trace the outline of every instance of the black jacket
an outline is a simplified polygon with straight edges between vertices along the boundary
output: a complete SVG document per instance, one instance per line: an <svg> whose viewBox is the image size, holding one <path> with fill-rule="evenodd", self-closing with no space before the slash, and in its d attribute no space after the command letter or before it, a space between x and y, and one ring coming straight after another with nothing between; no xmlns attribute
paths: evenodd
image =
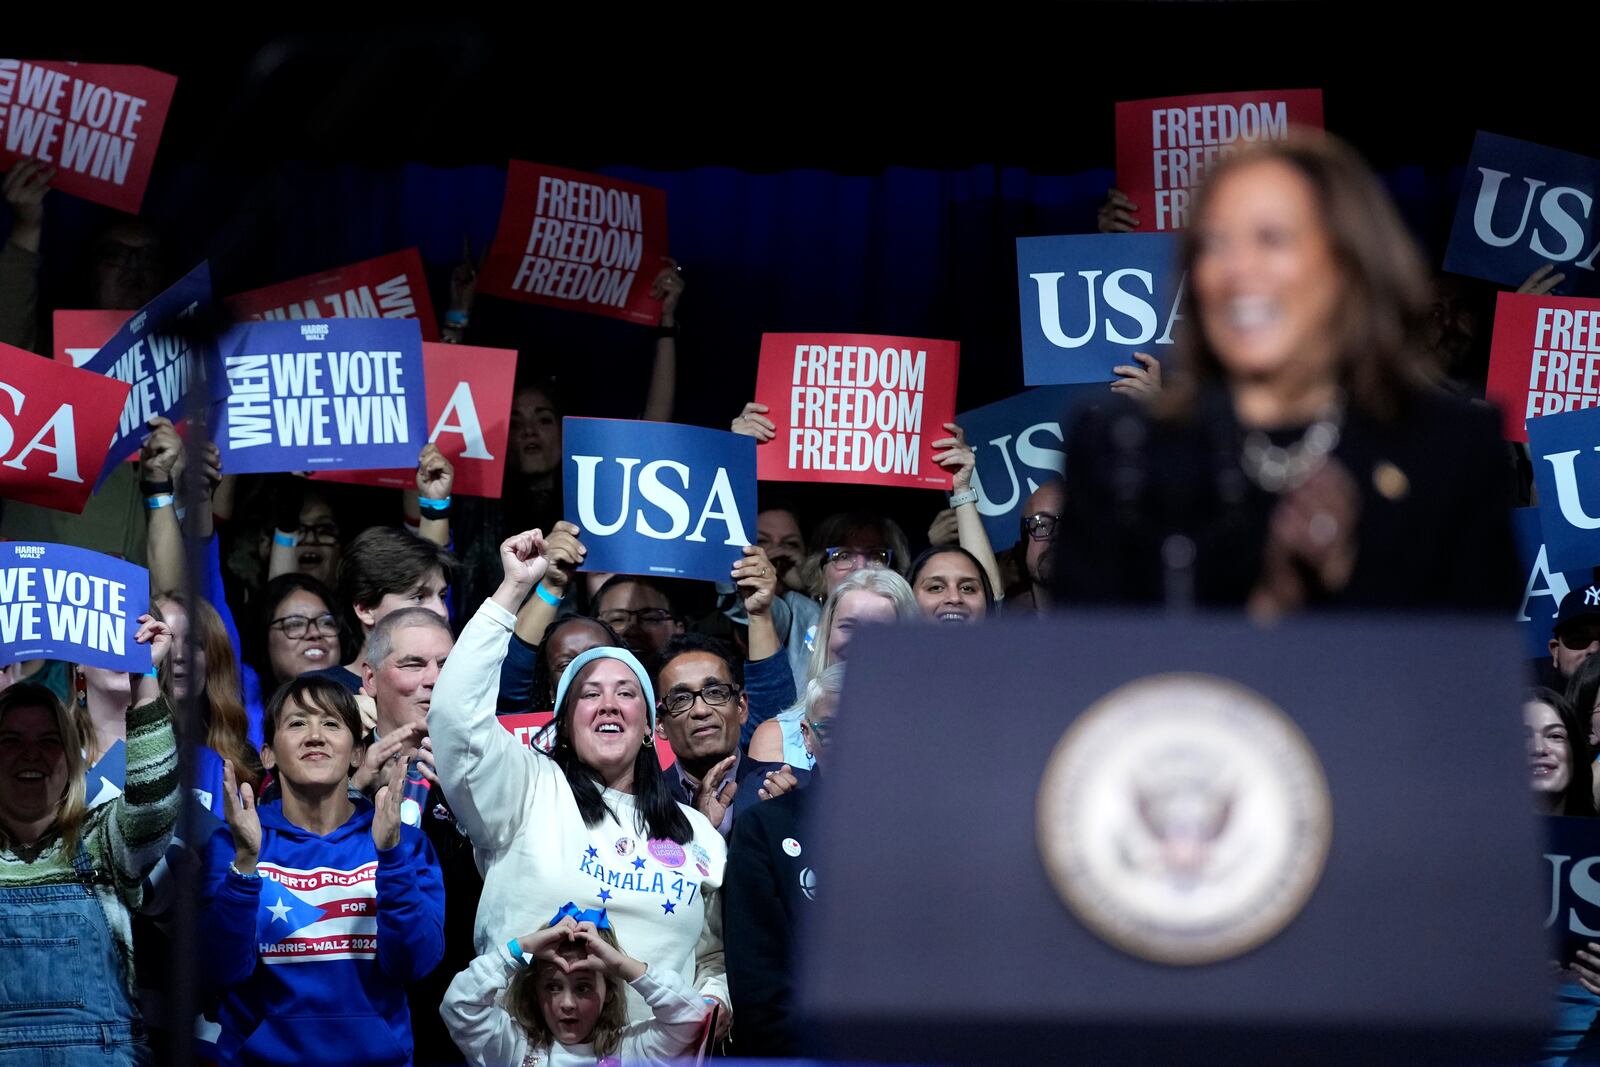
<svg viewBox="0 0 1600 1067"><path fill-rule="evenodd" d="M422 813L422 827L438 858L445 889L445 954L439 965L430 974L407 990L415 1042L414 1062L419 1067L465 1064L466 1060L448 1034L439 1010L451 980L474 960L474 923L483 884L476 866L470 841L460 832L438 785L433 785Z"/></svg>

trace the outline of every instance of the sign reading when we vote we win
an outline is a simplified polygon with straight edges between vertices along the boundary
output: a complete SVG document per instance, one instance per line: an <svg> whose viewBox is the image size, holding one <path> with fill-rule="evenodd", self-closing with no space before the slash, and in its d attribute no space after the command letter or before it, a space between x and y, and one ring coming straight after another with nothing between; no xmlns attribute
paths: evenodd
<svg viewBox="0 0 1600 1067"><path fill-rule="evenodd" d="M775 426L775 438L756 449L759 477L764 480L889 485L922 488L951 486L951 474L934 463L932 441L948 436L942 424L954 421L959 344L952 341L855 334L765 334L762 340L755 399L768 407L767 416Z"/></svg>
<svg viewBox="0 0 1600 1067"><path fill-rule="evenodd" d="M422 346L427 398L428 441L436 444L455 469L452 495L501 497L517 355L513 350L424 342ZM415 488L415 463L409 469L311 472L317 479L390 488Z"/></svg>
<svg viewBox="0 0 1600 1067"><path fill-rule="evenodd" d="M106 555L66 545L21 541L0 543L0 665L30 659L52 659L111 670L144 673L151 667L150 647L134 642L139 616L148 611L149 573L146 569Z"/></svg>
<svg viewBox="0 0 1600 1067"><path fill-rule="evenodd" d="M1184 229L1193 190L1202 184L1209 170L1228 154L1252 143L1285 139L1293 127L1323 127L1321 89L1212 94L1121 102L1116 105L1116 175L1118 186L1138 208L1139 231L1168 231Z"/></svg>
<svg viewBox="0 0 1600 1067"><path fill-rule="evenodd" d="M1184 285L1175 266L1176 238L1163 233L1017 238L1018 275L1024 378L1027 385L1069 384L1112 381L1114 366L1134 363L1133 353L1142 351L1160 358L1171 347Z"/></svg>
<svg viewBox="0 0 1600 1067"><path fill-rule="evenodd" d="M165 73L137 66L8 59L0 59L0 171L27 157L57 167L52 185L67 193L129 213L139 212L177 79Z"/></svg>
<svg viewBox="0 0 1600 1067"><path fill-rule="evenodd" d="M394 318L417 319L425 341L438 341L437 326L420 255L416 248L412 248L225 298L224 305L237 317L254 320L318 320L328 318Z"/></svg>
<svg viewBox="0 0 1600 1067"><path fill-rule="evenodd" d="M0 498L77 513L83 510L102 465L130 388L129 384L46 359L0 343Z"/></svg>
<svg viewBox="0 0 1600 1067"><path fill-rule="evenodd" d="M1600 300L1502 292L1497 299L1486 394L1502 411L1504 436L1509 440L1527 441L1526 420L1600 405Z"/></svg>
<svg viewBox="0 0 1600 1067"><path fill-rule="evenodd" d="M510 163L504 203L497 231L478 283L478 291L507 298L598 314L644 324L659 322L660 301L651 297L652 282L668 251L666 195L662 190L604 176L519 161Z"/></svg>
<svg viewBox="0 0 1600 1067"><path fill-rule="evenodd" d="M220 337L218 368L212 379L213 437L221 452L225 471L244 473L414 467L428 432L420 331L415 321L343 318L311 322L256 322L234 326Z"/></svg>
<svg viewBox="0 0 1600 1067"><path fill-rule="evenodd" d="M756 499L755 442L748 436L699 427L651 422L568 417L564 421L564 514L577 522L587 549L584 570L725 581L754 532Z"/></svg>

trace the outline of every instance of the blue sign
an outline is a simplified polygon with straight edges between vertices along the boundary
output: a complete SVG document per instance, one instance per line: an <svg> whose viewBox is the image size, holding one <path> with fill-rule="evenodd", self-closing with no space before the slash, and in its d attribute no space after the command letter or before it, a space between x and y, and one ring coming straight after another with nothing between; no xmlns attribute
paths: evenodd
<svg viewBox="0 0 1600 1067"><path fill-rule="evenodd" d="M143 674L152 667L149 646L134 642L139 617L148 611L149 571L123 560L76 547L50 543L18 541L0 543L0 664L33 659L57 659L80 665Z"/></svg>
<svg viewBox="0 0 1600 1067"><path fill-rule="evenodd" d="M1136 350L1161 358L1171 347L1182 287L1175 268L1176 237L1169 234L1108 234L1017 239L1018 275L1025 384L1033 385L1111 382L1113 366L1132 363Z"/></svg>
<svg viewBox="0 0 1600 1067"><path fill-rule="evenodd" d="M1549 656L1549 643L1561 600L1574 588L1583 588L1592 582L1592 571L1587 568L1565 571L1551 569L1542 531L1539 508L1529 507L1512 511L1521 573L1525 576L1523 597L1516 617L1528 658L1545 658Z"/></svg>
<svg viewBox="0 0 1600 1067"><path fill-rule="evenodd" d="M95 486L97 490L114 469L135 451L148 434L147 420L161 415L179 421L184 398L206 364L207 342L186 329L187 324L201 322L213 299L208 262L203 262L132 316L82 368L133 384L110 449Z"/></svg>
<svg viewBox="0 0 1600 1067"><path fill-rule="evenodd" d="M421 334L416 320L336 318L323 320L247 322L234 326L219 338L217 363L211 375L214 436L229 474L327 470L401 469L413 467L428 439Z"/></svg>
<svg viewBox="0 0 1600 1067"><path fill-rule="evenodd" d="M1025 501L1040 485L1060 479L1065 463L1064 444L1068 410L1110 395L1107 386L1097 384L1074 387L1051 386L1033 389L959 415L957 419L975 453L976 465L972 485L979 495L977 507L994 550L1003 551L1020 540L1020 518Z"/></svg>
<svg viewBox="0 0 1600 1067"><path fill-rule="evenodd" d="M1592 408L1530 419L1526 422L1544 539L1550 566L1565 571L1600 565L1600 408Z"/></svg>
<svg viewBox="0 0 1600 1067"><path fill-rule="evenodd" d="M1551 934L1555 958L1564 963L1571 963L1577 951L1586 950L1588 942L1600 941L1600 870L1600 819L1573 816L1551 816L1544 819L1544 847L1540 860L1540 877L1548 887L1543 902L1544 927Z"/></svg>
<svg viewBox="0 0 1600 1067"><path fill-rule="evenodd" d="M757 493L755 439L724 431L666 423L567 417L564 421L564 514L579 526L587 552L584 570L726 581L754 532Z"/></svg>
<svg viewBox="0 0 1600 1067"><path fill-rule="evenodd" d="M1548 262L1567 277L1553 292L1564 295L1600 293L1596 275L1596 253L1600 248L1600 211L1595 202L1600 182L1600 161L1549 147L1481 131L1476 134L1444 261L1445 270L1517 287L1534 271Z"/></svg>

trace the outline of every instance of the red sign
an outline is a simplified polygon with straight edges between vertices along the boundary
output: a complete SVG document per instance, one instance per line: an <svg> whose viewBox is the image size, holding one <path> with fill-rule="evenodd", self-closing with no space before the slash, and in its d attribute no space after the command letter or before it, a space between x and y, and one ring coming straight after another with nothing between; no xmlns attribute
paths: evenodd
<svg viewBox="0 0 1600 1067"><path fill-rule="evenodd" d="M107 341L111 339L133 313L125 310L56 310L53 314L53 327L54 359L79 368L89 361Z"/></svg>
<svg viewBox="0 0 1600 1067"><path fill-rule="evenodd" d="M402 318L419 320L424 341L438 341L437 326L420 254L412 248L229 297L223 303L238 318L256 320L311 320L331 318Z"/></svg>
<svg viewBox="0 0 1600 1067"><path fill-rule="evenodd" d="M178 78L140 66L0 59L0 167L8 168L22 158L34 158L59 168L52 186L74 195L133 214L139 211Z"/></svg>
<svg viewBox="0 0 1600 1067"><path fill-rule="evenodd" d="M1486 396L1501 409L1506 440L1528 442L1526 419L1600 406L1600 299L1591 299L1501 292L1497 297Z"/></svg>
<svg viewBox="0 0 1600 1067"><path fill-rule="evenodd" d="M0 343L0 497L75 513L82 511L106 459L131 387L128 383L65 365Z"/></svg>
<svg viewBox="0 0 1600 1067"><path fill-rule="evenodd" d="M531 713L505 714L497 716L498 722L515 736L519 742L525 745L531 745L542 729L555 718L552 712L533 712ZM658 734L654 742L659 764L663 770L670 768L675 761L675 757L668 742Z"/></svg>
<svg viewBox="0 0 1600 1067"><path fill-rule="evenodd" d="M952 474L933 463L931 441L947 436L942 424L954 421L960 343L916 338L844 334L765 334L762 341L755 400L768 406L767 416L776 426L776 437L757 446L758 479L767 480L952 488Z"/></svg>
<svg viewBox="0 0 1600 1067"><path fill-rule="evenodd" d="M478 282L478 291L502 297L592 313L653 325L660 320L660 301L649 296L653 281L668 252L666 194L662 190L603 176L513 160L509 167L506 194L496 236Z"/></svg>
<svg viewBox="0 0 1600 1067"><path fill-rule="evenodd" d="M437 444L455 470L452 494L497 498L501 495L517 356L517 351L440 343L423 342L424 375L431 442ZM404 489L416 487L415 470L316 471L310 476L321 480Z"/></svg>
<svg viewBox="0 0 1600 1067"><path fill-rule="evenodd" d="M1318 89L1195 95L1116 103L1116 184L1138 208L1139 232L1180 230L1185 227L1191 194L1218 161L1238 148L1259 141L1284 140L1293 127L1323 127L1322 91Z"/></svg>

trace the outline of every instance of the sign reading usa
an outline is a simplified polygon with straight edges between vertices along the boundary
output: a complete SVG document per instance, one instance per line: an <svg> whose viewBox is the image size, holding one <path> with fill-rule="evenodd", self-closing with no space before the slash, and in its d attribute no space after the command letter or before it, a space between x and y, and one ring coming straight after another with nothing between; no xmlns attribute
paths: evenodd
<svg viewBox="0 0 1600 1067"><path fill-rule="evenodd" d="M725 581L754 529L756 501L756 442L747 436L699 427L652 422L568 417L563 420L565 514L576 521L588 550L584 570Z"/></svg>
<svg viewBox="0 0 1600 1067"><path fill-rule="evenodd" d="M213 377L214 438L228 472L243 473L413 467L426 439L427 427L420 332L415 321L347 318L310 322L263 322L235 325L218 340L218 365Z"/></svg>
<svg viewBox="0 0 1600 1067"><path fill-rule="evenodd" d="M1566 571L1600 565L1600 407L1528 420L1527 429L1542 528L1550 566Z"/></svg>
<svg viewBox="0 0 1600 1067"><path fill-rule="evenodd" d="M762 341L755 400L768 406L767 416L775 425L775 437L757 448L759 477L765 480L891 485L918 488L951 487L951 473L933 463L930 441L947 436L942 424L954 421L959 342L857 334L764 334Z"/></svg>
<svg viewBox="0 0 1600 1067"><path fill-rule="evenodd" d="M1060 479L1065 463L1063 419L1069 405L1092 396L1105 396L1103 388L1042 387L963 413L957 419L977 457L971 486L979 493L977 506L992 546L998 551L1011 547L1021 538L1020 519L1024 502L1042 484Z"/></svg>
<svg viewBox="0 0 1600 1067"><path fill-rule="evenodd" d="M1497 298L1486 394L1502 411L1504 436L1509 440L1527 441L1526 420L1600 405L1600 300L1502 292Z"/></svg>
<svg viewBox="0 0 1600 1067"><path fill-rule="evenodd" d="M1311 89L1198 95L1116 103L1116 174L1118 186L1138 208L1139 231L1167 231L1185 229L1192 191L1202 183L1212 167L1240 147L1256 142L1284 140L1293 127L1323 127L1322 90Z"/></svg>
<svg viewBox="0 0 1600 1067"><path fill-rule="evenodd" d="M139 212L177 79L165 73L138 66L0 59L0 169L28 157L59 168L52 185L70 194L129 213Z"/></svg>
<svg viewBox="0 0 1600 1067"><path fill-rule="evenodd" d="M237 317L254 320L317 320L331 318L404 318L418 320L425 341L438 341L438 331L420 255L415 247L225 298L225 306Z"/></svg>
<svg viewBox="0 0 1600 1067"><path fill-rule="evenodd" d="M1600 247L1600 226L1595 207L1600 161L1549 147L1481 131L1476 134L1444 261L1444 269L1515 287L1543 264L1552 262L1567 278L1558 288L1561 293L1600 293L1595 266Z"/></svg>
<svg viewBox="0 0 1600 1067"><path fill-rule="evenodd" d="M1592 580L1593 571L1588 568L1567 571L1551 570L1538 508L1529 507L1514 510L1512 514L1520 566L1526 577L1522 601L1515 619L1521 632L1525 653L1530 659L1549 656L1549 643L1561 600L1574 588L1585 588Z"/></svg>
<svg viewBox="0 0 1600 1067"><path fill-rule="evenodd" d="M662 190L603 176L513 160L509 167L505 199L497 231L478 283L479 291L507 298L583 311L650 325L660 321L660 301L649 296L653 279L668 252L666 194Z"/></svg>
<svg viewBox="0 0 1600 1067"><path fill-rule="evenodd" d="M43 358L0 343L0 498L77 513L82 511L91 492L92 481L100 471L130 388L126 383Z"/></svg>
<svg viewBox="0 0 1600 1067"><path fill-rule="evenodd" d="M82 665L133 673L146 673L151 666L150 647L134 642L138 617L148 611L149 572L144 568L102 554L70 546L35 542L0 542L0 665L27 659L57 659Z"/></svg>
<svg viewBox="0 0 1600 1067"><path fill-rule="evenodd" d="M455 469L452 494L497 498L501 496L517 351L425 342L422 346L429 430L428 441L437 445ZM410 469L313 472L315 477L332 481L406 489L416 486L415 463Z"/></svg>
<svg viewBox="0 0 1600 1067"><path fill-rule="evenodd" d="M1017 238L1017 245L1024 379L1027 385L1070 384L1113 381L1112 367L1130 363L1135 350L1157 355L1173 343L1173 327L1178 320L1183 284L1175 269L1176 237L1160 234L1109 234L1099 235Z"/></svg>

